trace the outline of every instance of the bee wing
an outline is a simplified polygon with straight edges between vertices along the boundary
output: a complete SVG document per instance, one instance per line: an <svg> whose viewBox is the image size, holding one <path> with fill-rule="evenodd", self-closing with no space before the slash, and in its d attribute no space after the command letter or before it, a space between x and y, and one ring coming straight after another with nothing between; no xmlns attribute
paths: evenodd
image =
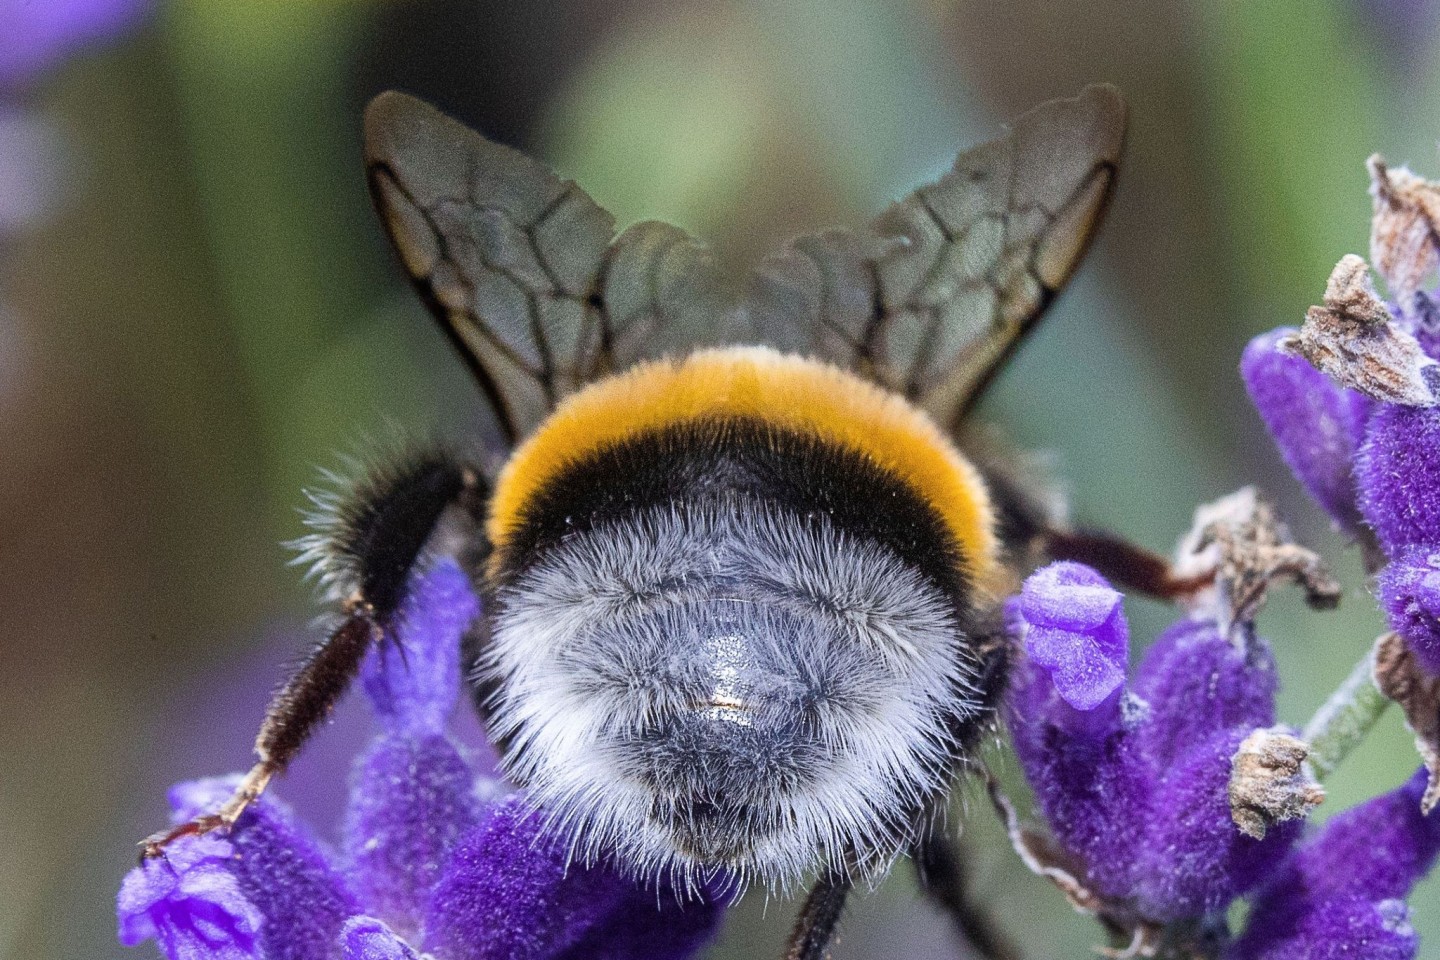
<svg viewBox="0 0 1440 960"><path fill-rule="evenodd" d="M616 238L614 218L579 188L517 151L492 142L416 98L390 91L377 96L365 111L364 157L373 199L407 273L474 372L512 443L530 431L564 396L590 380L670 348L713 313L718 286L710 254L680 229L661 223L638 223Z"/></svg>
<svg viewBox="0 0 1440 960"><path fill-rule="evenodd" d="M1073 273L1107 205L1124 138L1127 108L1115 87L1092 85L1075 98L1046 102L1019 117L1008 135L960 154L951 172L886 209L866 231L832 231L801 237L758 269L749 304L750 320L762 337L792 349L808 350L864 374L924 405L942 424L955 425Z"/></svg>

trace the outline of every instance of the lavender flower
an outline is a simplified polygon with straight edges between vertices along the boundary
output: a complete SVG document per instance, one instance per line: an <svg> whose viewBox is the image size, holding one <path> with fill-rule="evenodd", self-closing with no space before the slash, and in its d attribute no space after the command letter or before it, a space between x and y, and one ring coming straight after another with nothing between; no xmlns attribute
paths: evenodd
<svg viewBox="0 0 1440 960"><path fill-rule="evenodd" d="M1294 852L1257 898L1246 929L1227 955L1228 960L1315 960L1359 956L1389 960L1410 960L1417 955L1418 941L1410 926L1404 899L1440 856L1440 815L1420 813L1420 798L1425 789L1426 773L1422 768L1403 786L1337 816Z"/></svg>
<svg viewBox="0 0 1440 960"><path fill-rule="evenodd" d="M1298 823L1279 825L1261 840L1244 835L1234 823L1229 795L1233 757L1255 728L1273 724L1274 668L1263 640L1236 646L1221 634L1214 620L1181 621L1156 643L1139 668L1133 689L1126 684L1127 631L1120 596L1096 572L1078 564L1059 562L1028 578L1015 608L1022 624L1025 655L1007 707L1019 758L1057 843L1081 866L1081 882L1105 903L1104 912L1122 926L1210 920L1274 869L1297 834Z"/></svg>
<svg viewBox="0 0 1440 960"><path fill-rule="evenodd" d="M1429 545L1440 547L1440 475L1440 409L1384 405L1374 416L1354 465L1359 485L1360 509L1391 558L1406 548Z"/></svg>
<svg viewBox="0 0 1440 960"><path fill-rule="evenodd" d="M1440 311L1425 291L1408 293L1403 304L1381 304L1370 291L1363 261L1347 256L1336 269L1323 308L1311 308L1306 328L1327 320L1350 341L1338 338L1318 353L1301 348L1304 357L1289 353L1296 341L1324 333L1276 330L1253 339L1247 348L1240 368L1252 399L1296 478L1342 529L1358 540L1371 534L1389 566L1379 574L1378 596L1394 630L1406 639L1425 668L1440 673L1439 579L1432 560L1440 551L1440 406L1400 401L1402 395L1418 398L1432 392L1440 343ZM1410 262L1416 257L1430 257L1428 233L1416 214L1405 206L1411 194L1433 188L1406 171L1388 171L1379 160L1371 160L1376 179L1378 256L1387 267L1390 286L1404 294L1418 270ZM1337 356L1332 373L1351 367L1395 384L1409 383L1368 397L1336 383L1305 360ZM1351 286L1347 296L1335 296L1342 274ZM1391 221L1403 216L1404 230ZM1399 213L1381 201L1394 202Z"/></svg>
<svg viewBox="0 0 1440 960"><path fill-rule="evenodd" d="M1328 513L1340 529L1353 537L1358 535L1360 519L1351 464L1362 441L1371 402L1358 392L1336 385L1303 358L1279 351L1277 344L1296 334L1294 329L1280 328L1252 339L1242 355L1241 371L1247 390L1288 466L1310 495Z"/></svg>
<svg viewBox="0 0 1440 960"><path fill-rule="evenodd" d="M1405 549L1379 574L1377 586L1379 598L1393 628L1404 637L1419 663L1433 674L1440 675L1440 547L1420 545Z"/></svg>
<svg viewBox="0 0 1440 960"><path fill-rule="evenodd" d="M250 807L230 834L182 838L126 876L118 902L120 940L130 946L154 938L169 960L399 960L425 955L436 960L600 958L604 960L674 960L689 956L709 939L721 914L720 898L637 883L608 863L571 864L568 849L546 832L544 812L479 776L445 729L460 692L459 640L480 609L467 578L453 562L443 561L417 578L394 635L368 657L362 682L382 729L356 765L340 850L331 852L271 793ZM236 783L228 778L179 785L170 795L177 821L219 806Z"/></svg>

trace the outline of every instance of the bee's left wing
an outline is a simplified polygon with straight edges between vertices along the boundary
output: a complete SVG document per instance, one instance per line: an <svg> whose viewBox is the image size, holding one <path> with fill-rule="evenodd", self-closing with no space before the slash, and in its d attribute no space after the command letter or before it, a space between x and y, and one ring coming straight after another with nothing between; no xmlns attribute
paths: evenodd
<svg viewBox="0 0 1440 960"><path fill-rule="evenodd" d="M867 231L836 230L802 237L759 268L747 306L756 335L784 347L813 353L861 373L923 405L944 425L954 427L1075 269L1107 204L1123 142L1127 109L1117 90L1104 85L1087 87L1078 97L1044 103L1018 118L1007 135L959 155L951 172L888 208Z"/></svg>
<svg viewBox="0 0 1440 960"><path fill-rule="evenodd" d="M614 218L580 189L519 152L488 140L416 98L390 91L373 99L365 114L364 160L375 204L411 280L476 375L511 443L529 433L567 393L606 373L683 346L718 315L716 274L710 253L677 227L655 222L635 224L616 238Z"/></svg>

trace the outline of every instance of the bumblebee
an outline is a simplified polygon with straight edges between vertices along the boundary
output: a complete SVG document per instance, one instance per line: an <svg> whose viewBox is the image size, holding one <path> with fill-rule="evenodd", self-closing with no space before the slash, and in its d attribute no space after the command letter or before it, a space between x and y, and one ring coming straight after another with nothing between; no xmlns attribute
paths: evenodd
<svg viewBox="0 0 1440 960"><path fill-rule="evenodd" d="M959 155L952 171L890 207L866 230L831 230L796 240L739 284L725 281L704 246L671 225L641 222L616 235L614 219L575 185L402 93L382 93L365 112L365 163L376 207L410 279L476 377L511 450L494 476L446 452L408 456L342 494L329 530L309 545L345 618L273 700L257 741L257 763L224 809L148 841L152 854L177 835L229 825L293 757L395 618L411 570L438 551L461 557L485 601L467 642L476 701L511 779L568 835L579 858L614 855L637 875L728 876L784 888L818 875L793 955L819 956L849 885L932 841L934 816L992 717L1008 659L996 608L1011 575L1005 549L1025 511L1004 475L968 458L956 440L967 411L1075 269L1108 202L1121 150L1126 108L1114 88L1097 86L1023 114L1006 136Z"/></svg>

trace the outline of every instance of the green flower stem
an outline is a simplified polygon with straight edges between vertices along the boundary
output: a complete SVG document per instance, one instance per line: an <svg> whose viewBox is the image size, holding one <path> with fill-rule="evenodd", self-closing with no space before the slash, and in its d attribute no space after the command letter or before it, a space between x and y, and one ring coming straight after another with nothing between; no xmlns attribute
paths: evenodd
<svg viewBox="0 0 1440 960"><path fill-rule="evenodd" d="M1377 688L1373 679L1374 655L1373 650L1357 663L1345 680L1316 712L1304 729L1303 736L1310 746L1308 762L1316 779L1323 782L1366 736L1391 702Z"/></svg>

